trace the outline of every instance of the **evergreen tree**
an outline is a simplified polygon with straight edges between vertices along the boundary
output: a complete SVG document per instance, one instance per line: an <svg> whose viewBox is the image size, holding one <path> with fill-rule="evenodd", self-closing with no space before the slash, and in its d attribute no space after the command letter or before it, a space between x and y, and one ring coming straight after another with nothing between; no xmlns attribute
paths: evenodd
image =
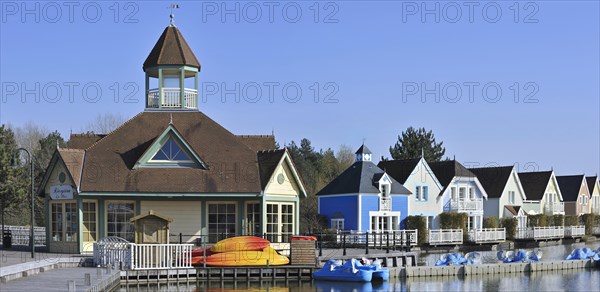
<svg viewBox="0 0 600 292"><path fill-rule="evenodd" d="M389 149L391 155L393 159L407 159L420 158L423 153L426 160L430 162L436 162L441 160L445 153L445 148L442 146L443 142L437 143L434 135L432 131L428 131L424 128L417 129L410 127L400 135L395 145Z"/></svg>
<svg viewBox="0 0 600 292"><path fill-rule="evenodd" d="M4 228L6 218L13 216L21 212L19 207L22 202L26 202L26 197L30 181L25 176L25 168L21 166L17 167L13 167L12 163L16 153L17 145L13 131L4 125L0 126L0 207L2 223L2 228Z"/></svg>

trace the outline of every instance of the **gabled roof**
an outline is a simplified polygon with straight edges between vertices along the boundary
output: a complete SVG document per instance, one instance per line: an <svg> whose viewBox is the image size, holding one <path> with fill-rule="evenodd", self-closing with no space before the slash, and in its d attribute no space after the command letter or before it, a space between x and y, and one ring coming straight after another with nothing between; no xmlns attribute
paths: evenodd
<svg viewBox="0 0 600 292"><path fill-rule="evenodd" d="M323 195L343 194L368 193L375 194L379 193L378 181L385 172L370 161L357 161L317 193L318 196ZM391 194L412 194L412 193L390 175L391 185Z"/></svg>
<svg viewBox="0 0 600 292"><path fill-rule="evenodd" d="M260 193L262 189L259 174L259 166L256 152L246 146L241 139L224 128L201 112L142 112L87 149L83 169L84 174L80 187L82 192L151 193ZM170 123L171 119L174 126L181 134L194 152L199 154L210 169L180 168L146 168L132 169L136 162Z"/></svg>
<svg viewBox="0 0 600 292"><path fill-rule="evenodd" d="M519 212L521 208L521 206L513 205L505 205L504 208L510 212L513 216L518 216Z"/></svg>
<svg viewBox="0 0 600 292"><path fill-rule="evenodd" d="M71 134L69 140L67 144L67 148L76 149L85 149L91 146L95 143L107 135L101 134Z"/></svg>
<svg viewBox="0 0 600 292"><path fill-rule="evenodd" d="M237 135L242 141L245 144L251 149L255 151L270 150L275 150L275 139L273 135Z"/></svg>
<svg viewBox="0 0 600 292"><path fill-rule="evenodd" d="M577 201L583 183L585 183L585 179L584 175L571 175L569 176L556 176L564 201L572 202Z"/></svg>
<svg viewBox="0 0 600 292"><path fill-rule="evenodd" d="M184 65L194 67L200 69L200 64L193 52L183 37L180 31L174 26L167 26L165 29L142 66L144 71L145 71L149 68L161 65Z"/></svg>
<svg viewBox="0 0 600 292"><path fill-rule="evenodd" d="M599 185L598 176L588 176L590 177L586 177L586 183L587 183L590 196L593 195L594 188L598 183Z"/></svg>
<svg viewBox="0 0 600 292"><path fill-rule="evenodd" d="M428 163L435 175L442 185L446 188L455 177L471 177L476 178L475 174L470 171L457 161L455 160L449 160L445 161L434 162Z"/></svg>
<svg viewBox="0 0 600 292"><path fill-rule="evenodd" d="M469 172L470 171L475 174L488 195L488 198L500 198L513 170L513 166L505 166L503 167L497 167L475 168L469 168Z"/></svg>
<svg viewBox="0 0 600 292"><path fill-rule="evenodd" d="M421 158L415 159L408 159L398 160L380 161L377 166L386 171L388 174L401 183L404 184L408 178L415 170Z"/></svg>
<svg viewBox="0 0 600 292"><path fill-rule="evenodd" d="M257 154L259 165L260 178L261 184L261 188L265 189L274 172L282 158L285 152L284 148L283 149L275 150L259 151Z"/></svg>
<svg viewBox="0 0 600 292"><path fill-rule="evenodd" d="M69 176L74 183L74 186L77 190L79 187L81 177L85 151L81 149L72 149L58 148L54 153L41 181L40 185L37 189L39 195L44 196L44 188L53 170L57 163L63 163L66 167Z"/></svg>
<svg viewBox="0 0 600 292"><path fill-rule="evenodd" d="M518 173L518 175L528 200L541 200L549 183L552 176L553 171L543 171L541 172L528 172Z"/></svg>

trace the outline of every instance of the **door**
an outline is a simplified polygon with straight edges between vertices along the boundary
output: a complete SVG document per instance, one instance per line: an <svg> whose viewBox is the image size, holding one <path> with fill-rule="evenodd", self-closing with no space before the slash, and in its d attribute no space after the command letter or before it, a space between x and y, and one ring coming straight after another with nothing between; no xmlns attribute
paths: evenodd
<svg viewBox="0 0 600 292"><path fill-rule="evenodd" d="M96 201L83 201L82 207L83 207L82 213L83 217L82 224L82 235L83 253L89 253L93 252L93 245L97 239L97 205Z"/></svg>
<svg viewBox="0 0 600 292"><path fill-rule="evenodd" d="M268 203L266 215L267 216L266 227L267 239L272 242L289 242L290 238L294 234L295 226L294 203Z"/></svg>

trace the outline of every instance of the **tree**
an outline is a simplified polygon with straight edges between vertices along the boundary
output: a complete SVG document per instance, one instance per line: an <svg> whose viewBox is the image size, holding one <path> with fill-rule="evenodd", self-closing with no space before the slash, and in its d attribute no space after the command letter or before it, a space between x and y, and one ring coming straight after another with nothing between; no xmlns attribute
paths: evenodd
<svg viewBox="0 0 600 292"><path fill-rule="evenodd" d="M5 220L5 214L9 216L18 213L20 208L18 208L21 202L25 201L25 197L28 189L28 179L24 179L24 168L20 167L16 168L12 167L12 161L15 155L17 147L16 139L12 130L4 125L0 126L0 206L2 225L2 229L4 229Z"/></svg>
<svg viewBox="0 0 600 292"><path fill-rule="evenodd" d="M90 122L87 126L82 132L89 132L97 134L107 134L111 132L124 123L125 119L121 115L117 114L108 113L106 114L98 114L94 120Z"/></svg>
<svg viewBox="0 0 600 292"><path fill-rule="evenodd" d="M441 160L445 153L445 148L442 146L443 142L437 143L432 130L428 131L424 128L417 129L410 127L400 135L395 145L389 149L391 155L393 159L407 159L420 158L423 152L425 160L432 162L436 162Z"/></svg>
<svg viewBox="0 0 600 292"><path fill-rule="evenodd" d="M355 159L355 152L350 146L343 144L342 146L341 144L336 155L337 160L339 165L338 168L338 174L339 174L349 167L354 163Z"/></svg>

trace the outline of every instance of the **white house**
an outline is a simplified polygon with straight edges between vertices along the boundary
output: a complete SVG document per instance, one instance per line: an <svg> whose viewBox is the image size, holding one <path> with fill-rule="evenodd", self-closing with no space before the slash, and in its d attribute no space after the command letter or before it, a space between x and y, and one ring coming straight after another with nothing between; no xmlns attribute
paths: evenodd
<svg viewBox="0 0 600 292"><path fill-rule="evenodd" d="M505 166L501 167L471 168L469 170L475 174L486 191L488 195L488 199L483 201L484 209L484 216L492 216L499 219L504 218L510 218L515 217L518 221L518 228L522 228L526 227L527 219L526 213L522 207L523 201L527 199L526 195L514 166Z"/></svg>
<svg viewBox="0 0 600 292"><path fill-rule="evenodd" d="M443 206L442 201L438 195L443 188L424 158L410 159L400 160L382 161L377 165L383 169L391 176L402 184L413 193L408 202L408 209L409 215L425 216L428 229L439 229L439 221L438 216L443 210Z"/></svg>
<svg viewBox="0 0 600 292"><path fill-rule="evenodd" d="M589 176L591 177L586 177L586 179L589 190L591 197L590 202L591 200L591 213L600 214L600 183L598 179L598 176Z"/></svg>
<svg viewBox="0 0 600 292"><path fill-rule="evenodd" d="M542 172L530 172L518 173L522 185L524 190L527 195L527 199L523 203L523 207L528 214L532 215L544 213L551 215L558 214L564 214L564 207L562 194L555 175L553 171L544 171Z"/></svg>

